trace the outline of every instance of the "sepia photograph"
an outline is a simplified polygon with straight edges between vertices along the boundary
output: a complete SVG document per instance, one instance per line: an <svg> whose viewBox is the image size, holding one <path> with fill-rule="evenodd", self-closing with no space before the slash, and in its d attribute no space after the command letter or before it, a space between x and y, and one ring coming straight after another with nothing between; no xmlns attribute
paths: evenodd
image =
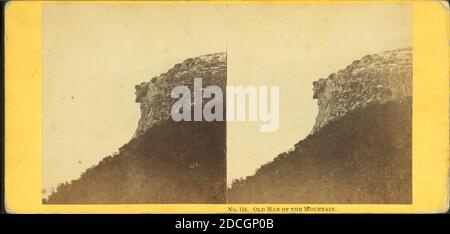
<svg viewBox="0 0 450 234"><path fill-rule="evenodd" d="M412 204L412 5L407 3L387 4L187 4L103 4L54 2L42 5L42 204Z"/></svg>

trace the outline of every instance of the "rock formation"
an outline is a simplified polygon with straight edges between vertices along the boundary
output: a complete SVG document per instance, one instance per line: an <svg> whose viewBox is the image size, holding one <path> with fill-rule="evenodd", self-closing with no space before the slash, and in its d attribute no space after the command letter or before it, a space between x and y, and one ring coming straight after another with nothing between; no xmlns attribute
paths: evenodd
<svg viewBox="0 0 450 234"><path fill-rule="evenodd" d="M406 48L366 56L354 62L345 68L335 73L330 74L327 78L313 82L314 98L318 100L318 106L319 110L312 133L316 132L331 121L338 119L354 109L363 107L370 103L384 103L394 100L401 100L412 95L412 52L411 48Z"/></svg>
<svg viewBox="0 0 450 234"><path fill-rule="evenodd" d="M281 203L294 204L386 204L395 203L410 204L412 200L412 145L411 141L412 127L412 69L412 50L408 48L366 56L327 78L314 82L314 98L318 100L319 111L312 133L295 145L293 150L279 154L274 160L260 167L253 175L234 181L227 194L229 203L258 204L268 203L275 204Z"/></svg>
<svg viewBox="0 0 450 234"><path fill-rule="evenodd" d="M106 157L96 165L86 170L78 179L58 185L57 190L42 202L49 204L159 204L163 203L196 204L221 204L226 202L226 122L222 121L205 122L187 121L175 122L170 117L171 106L177 100L171 98L171 91L173 87L181 85L188 86L192 91L194 78L201 78L204 86L215 85L224 88L226 84L226 53L216 53L188 59L170 69L169 71L136 86L136 102L140 103L141 115L134 137L126 144L120 148L116 154Z"/></svg>
<svg viewBox="0 0 450 234"><path fill-rule="evenodd" d="M183 62L175 65L167 72L153 78L148 82L144 82L136 86L136 102L140 103L141 115L134 137L138 137L155 124L170 118L170 111L172 106L176 99L171 98L171 91L175 86L186 85L193 91L193 84L194 78L202 78L203 86L216 85L224 89L226 85L226 53L214 53L184 60Z"/></svg>

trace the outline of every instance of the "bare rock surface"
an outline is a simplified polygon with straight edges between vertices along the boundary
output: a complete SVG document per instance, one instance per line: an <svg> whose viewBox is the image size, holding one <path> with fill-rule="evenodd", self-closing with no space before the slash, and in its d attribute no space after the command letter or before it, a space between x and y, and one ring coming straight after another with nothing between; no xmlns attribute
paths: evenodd
<svg viewBox="0 0 450 234"><path fill-rule="evenodd" d="M380 104L395 100L400 101L412 95L412 48L404 48L365 56L349 65L345 68L335 73L330 74L327 78L317 80L313 83L314 96L313 98L318 100L318 106L319 110L312 133L316 132L331 121L339 119L351 111L365 106L370 103L378 103Z"/></svg>
<svg viewBox="0 0 450 234"><path fill-rule="evenodd" d="M184 61L175 65L166 72L154 77L148 82L143 82L136 86L136 102L140 103L141 115L134 137L137 137L141 135L154 125L170 118L170 111L172 106L176 99L171 98L171 91L176 86L187 86L193 91L194 78L202 78L203 87L211 85L216 85L222 88L226 87L226 53L214 53L184 60Z"/></svg>

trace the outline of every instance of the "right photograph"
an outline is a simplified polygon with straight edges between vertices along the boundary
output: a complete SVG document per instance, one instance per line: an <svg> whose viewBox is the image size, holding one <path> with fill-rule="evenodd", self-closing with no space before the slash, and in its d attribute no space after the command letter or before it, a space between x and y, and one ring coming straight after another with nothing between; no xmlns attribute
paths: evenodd
<svg viewBox="0 0 450 234"><path fill-rule="evenodd" d="M259 131L259 123L227 121L227 177L228 185L227 202L231 204L412 204L412 70L411 7L407 4L388 5L372 4L373 5L280 6L238 7L229 8L229 25L236 25L228 28L228 64L227 85L275 85L279 87L279 123L276 131L265 133ZM265 17L257 18L250 15L262 15L265 11Z"/></svg>

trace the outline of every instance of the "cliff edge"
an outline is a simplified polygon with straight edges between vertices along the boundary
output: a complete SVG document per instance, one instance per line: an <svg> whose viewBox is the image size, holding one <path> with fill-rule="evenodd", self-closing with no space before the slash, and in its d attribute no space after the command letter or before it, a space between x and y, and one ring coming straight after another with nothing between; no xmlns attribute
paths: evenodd
<svg viewBox="0 0 450 234"><path fill-rule="evenodd" d="M313 134L322 128L331 121L339 119L351 111L365 106L370 103L378 103L380 104L395 100L400 101L412 95L412 48L404 48L365 56L349 65L345 68L335 73L330 74L327 78L317 80L313 84L314 95L313 98L318 100L318 113L312 132Z"/></svg>
<svg viewBox="0 0 450 234"><path fill-rule="evenodd" d="M154 77L148 82L144 82L135 86L136 102L140 103L141 115L134 137L135 138L141 135L154 125L170 118L170 112L172 105L178 100L171 98L171 91L176 86L187 86L193 91L194 78L202 78L203 86L216 85L223 89L226 85L226 53L215 53L187 59L182 62L175 65L166 72Z"/></svg>
<svg viewBox="0 0 450 234"><path fill-rule="evenodd" d="M296 144L292 150L280 154L271 161L260 167L253 175L234 181L227 194L229 203L256 204L388 204L410 204L412 200L412 104L412 56L411 47L365 56L341 70L313 83L314 87L314 98L318 100L319 112L311 134Z"/></svg>

